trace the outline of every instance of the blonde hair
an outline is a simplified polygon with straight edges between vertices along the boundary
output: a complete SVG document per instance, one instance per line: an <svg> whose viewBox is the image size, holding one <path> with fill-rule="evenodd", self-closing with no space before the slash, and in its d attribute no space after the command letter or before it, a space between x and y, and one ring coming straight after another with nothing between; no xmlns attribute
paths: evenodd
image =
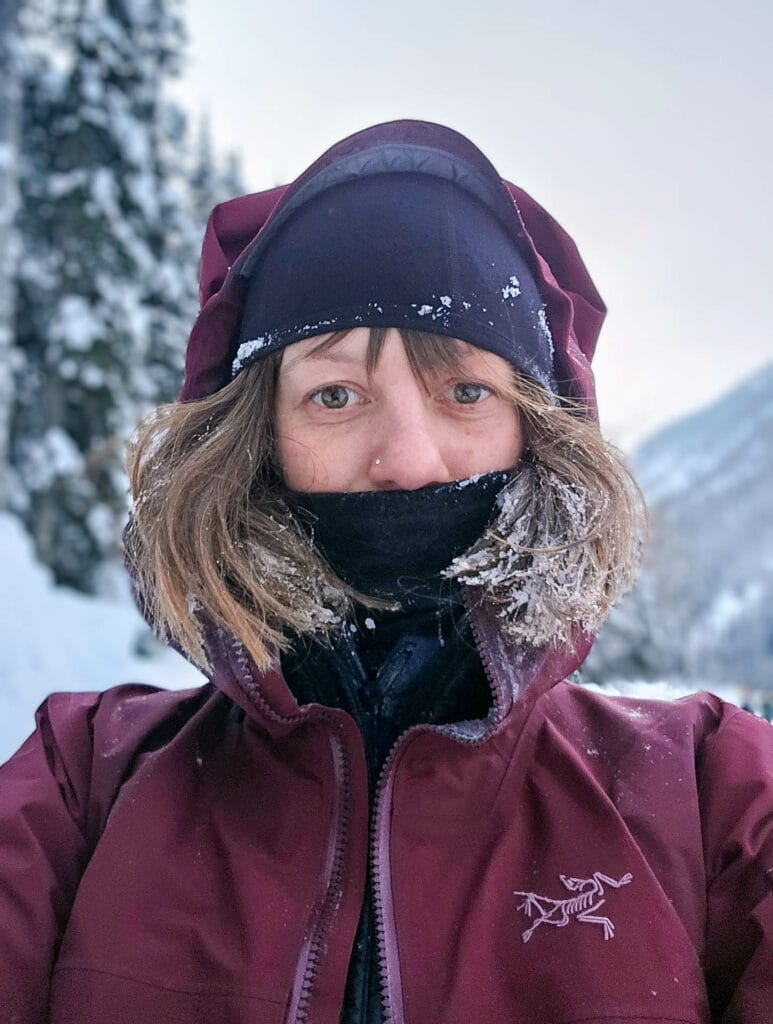
<svg viewBox="0 0 773 1024"><path fill-rule="evenodd" d="M326 564L284 502L274 434L274 401L282 352L250 364L222 389L202 400L162 405L141 421L127 445L126 462L134 505L125 536L126 558L153 630L177 644L203 671L209 669L200 623L202 617L239 639L259 667L267 667L277 649L285 648L287 631L331 633L343 620L354 594ZM510 397L518 409L528 453L499 500L499 513L478 543L445 572L481 589L495 604L511 637L536 643L565 637L573 621L594 629L622 588L631 584L637 568L645 514L640 492L620 453L606 442L580 405L561 401L514 370ZM420 379L440 366L456 368L461 348L447 337L403 329L401 335L412 370ZM531 599L523 593L525 578L532 572L530 586L553 571L580 575ZM387 330L373 328L366 357L368 374L375 369ZM566 596L590 585L595 601L573 601ZM319 344L330 348L348 332L339 331Z"/></svg>

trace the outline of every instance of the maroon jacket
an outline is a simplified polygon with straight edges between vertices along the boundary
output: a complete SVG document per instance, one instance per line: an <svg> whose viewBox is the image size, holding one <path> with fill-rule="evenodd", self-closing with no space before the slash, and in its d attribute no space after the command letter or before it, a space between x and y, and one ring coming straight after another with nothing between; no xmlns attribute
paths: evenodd
<svg viewBox="0 0 773 1024"><path fill-rule="evenodd" d="M493 620L481 609L474 619L480 651L495 690L495 711L490 720L465 726L415 726L398 741L380 779L371 849L366 764L358 728L344 712L315 705L298 708L278 670L257 674L239 644L219 635L212 640L213 680L202 689L175 694L129 685L98 694L55 694L39 709L37 731L0 772L0 1000L4 1020L28 1024L266 1023L303 1021L336 1024L369 860L375 874L388 1020L413 1024L624 1022L709 1022L767 1024L773 1017L773 831L770 795L773 747L769 725L704 693L675 703L608 699L561 680L583 655L506 657Z"/></svg>
<svg viewBox="0 0 773 1024"><path fill-rule="evenodd" d="M445 726L417 726L402 735L383 769L371 823L364 749L354 721L342 711L313 704L299 708L278 668L258 673L237 640L210 630L211 683L181 694L128 685L97 694L56 694L40 708L36 732L0 772L0 1018L16 1024L280 1024L337 1024L368 865L374 873L387 1019L395 1024L572 1024L640 1022L766 1024L773 1018L773 834L771 730L767 725L707 694L672 703L607 699L563 681L583 660L590 642L578 635L573 650L528 653L508 646L484 607L473 611L476 641L493 688L494 708L487 721ZM202 263L202 312L189 342L183 399L209 394L227 381L239 311L238 265L275 210L332 161L357 150L359 134L335 146L289 187L225 203L210 220ZM545 300L564 390L594 403L590 362L604 309L570 238L532 199L505 182L514 231L528 243L533 272ZM448 132L413 121L368 130L392 138L448 141ZM484 156L459 135L460 153L486 171Z"/></svg>

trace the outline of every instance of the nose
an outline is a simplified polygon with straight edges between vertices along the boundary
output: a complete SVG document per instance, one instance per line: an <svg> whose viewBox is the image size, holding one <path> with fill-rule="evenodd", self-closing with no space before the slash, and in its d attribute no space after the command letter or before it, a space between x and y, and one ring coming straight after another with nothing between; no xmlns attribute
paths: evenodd
<svg viewBox="0 0 773 1024"><path fill-rule="evenodd" d="M400 404L385 411L381 417L370 446L372 457L369 472L369 480L377 490L411 490L431 485L449 482L452 478L443 456L439 426L435 424L430 410L424 407L426 403L414 401Z"/></svg>

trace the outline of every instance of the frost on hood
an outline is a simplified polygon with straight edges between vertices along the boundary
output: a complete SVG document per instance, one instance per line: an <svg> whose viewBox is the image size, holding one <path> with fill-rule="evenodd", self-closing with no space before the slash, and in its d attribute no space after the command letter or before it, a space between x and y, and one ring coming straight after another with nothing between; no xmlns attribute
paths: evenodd
<svg viewBox="0 0 773 1024"><path fill-rule="evenodd" d="M537 646L552 642L567 642L573 624L579 623L587 633L598 630L617 596L633 584L631 567L620 571L615 579L599 567L592 536L596 519L600 513L598 499L581 485L564 480L538 460L525 462L497 499L498 514L479 541L465 553L455 559L441 575L481 589L483 597L493 605L509 639Z"/></svg>

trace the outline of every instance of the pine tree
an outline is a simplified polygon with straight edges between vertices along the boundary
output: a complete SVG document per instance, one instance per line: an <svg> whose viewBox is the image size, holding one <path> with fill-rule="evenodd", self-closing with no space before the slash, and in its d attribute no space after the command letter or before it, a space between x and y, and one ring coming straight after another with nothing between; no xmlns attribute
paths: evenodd
<svg viewBox="0 0 773 1024"><path fill-rule="evenodd" d="M15 487L10 465L10 428L13 387L12 372L15 350L13 346L15 311L14 269L17 263L19 249L15 223L18 201L18 124L20 101L20 57L18 35L18 18L19 0L0 0L0 508L10 505Z"/></svg>
<svg viewBox="0 0 773 1024"><path fill-rule="evenodd" d="M122 444L138 416L159 399L165 386L149 366L163 338L170 299L164 272L170 199L166 195L161 147L164 81L175 69L181 31L172 0L81 0L42 5L34 10L36 36L46 42L31 61L23 95L21 228L25 257L18 275L17 342L24 361L17 378L11 452L29 497L24 516L42 561L52 568L57 580L85 590L94 590L101 562L115 551L120 525L126 513L126 484L121 467Z"/></svg>
<svg viewBox="0 0 773 1024"><path fill-rule="evenodd" d="M173 401L180 387L187 336L198 309L197 268L199 240L196 236L190 205L188 124L186 116L179 107L163 99L163 82L178 73L185 40L183 25L178 13L179 0L149 0L144 22L145 32L144 44L146 61L160 73L153 95L155 104L149 118L160 219L153 237L152 247L156 265L145 299L150 314L145 365L152 404Z"/></svg>
<svg viewBox="0 0 773 1024"><path fill-rule="evenodd" d="M239 158L235 153L228 153L222 161L215 156L212 140L209 118L205 114L200 120L194 158L189 176L190 204L192 216L199 235L203 234L209 215L215 205L243 193L244 189Z"/></svg>
<svg viewBox="0 0 773 1024"><path fill-rule="evenodd" d="M148 365L158 402L175 398L181 383L185 342L198 309L197 267L203 234L209 214L215 205L243 192L239 159L231 153L221 163L215 155L207 117L202 117L195 145L191 148L186 119L178 108L166 107L164 127L159 147L159 176L164 185L163 189L165 236L158 277L159 289L155 296L156 310Z"/></svg>

